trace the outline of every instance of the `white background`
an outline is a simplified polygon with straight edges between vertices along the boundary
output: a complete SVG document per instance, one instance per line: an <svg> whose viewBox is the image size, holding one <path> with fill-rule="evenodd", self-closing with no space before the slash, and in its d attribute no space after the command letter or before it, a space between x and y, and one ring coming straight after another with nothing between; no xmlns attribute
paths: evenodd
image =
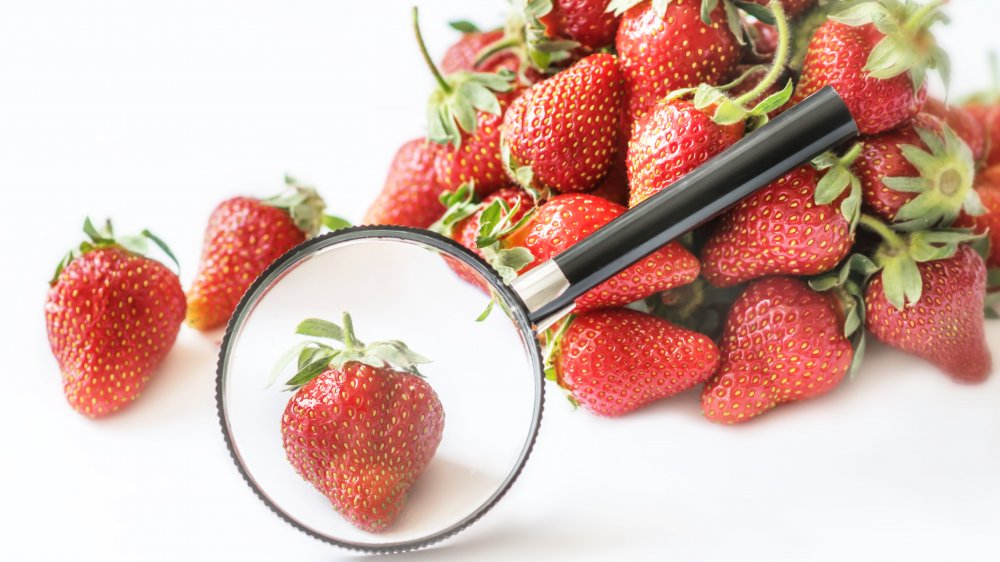
<svg viewBox="0 0 1000 562"><path fill-rule="evenodd" d="M105 560L260 559L331 560L356 556L307 538L272 515L240 480L220 437L213 397L215 342L185 329L161 374L138 403L114 419L91 422L68 409L44 334L42 308L49 274L63 252L80 239L83 216L114 217L122 232L148 227L169 241L182 260L185 284L196 266L204 222L215 203L232 194L268 195L279 189L285 170L318 185L334 211L356 220L379 188L395 147L421 133L423 107L431 82L413 45L406 1L278 1L63 2L38 0L0 3L0 195L3 390L0 394L0 558ZM995 559L1000 547L1000 376L979 387L960 387L919 360L876 346L859 376L823 399L782 408L740 428L717 427L700 419L696 394L690 393L617 421L571 412L553 387L537 451L510 495L475 527L412 560L529 558L722 560ZM955 0L949 9L956 22L938 35L952 56L957 94L987 85L986 50L1000 47L996 32L1000 8L991 1ZM485 23L500 23L505 2L424 1L424 26L431 48L438 55L455 36L444 21L464 15ZM1000 324L993 323L987 335L994 353L1000 355Z"/></svg>

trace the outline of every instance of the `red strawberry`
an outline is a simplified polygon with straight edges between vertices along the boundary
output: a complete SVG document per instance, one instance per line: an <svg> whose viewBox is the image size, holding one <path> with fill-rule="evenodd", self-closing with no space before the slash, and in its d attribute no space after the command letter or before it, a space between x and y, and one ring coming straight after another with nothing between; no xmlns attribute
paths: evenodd
<svg viewBox="0 0 1000 562"><path fill-rule="evenodd" d="M732 144L742 136L743 128L742 122L734 125L723 126L716 123L708 113L695 107L690 101L674 99L660 104L636 123L629 146L627 159L628 177L631 187L630 206L634 206L673 183Z"/></svg>
<svg viewBox="0 0 1000 562"><path fill-rule="evenodd" d="M709 420L729 424L747 421L783 403L811 398L827 393L840 383L849 370L854 353L851 343L844 333L844 322L838 301L832 294L814 292L801 280L785 277L772 277L753 282L733 305L728 316L720 349L722 358L720 369L705 385L702 395L702 411Z"/></svg>
<svg viewBox="0 0 1000 562"><path fill-rule="evenodd" d="M986 146L986 155L984 159L984 165L989 166L1000 165L1000 102L990 105L985 105L976 103L965 106L965 110L978 122L982 125L987 135Z"/></svg>
<svg viewBox="0 0 1000 562"><path fill-rule="evenodd" d="M485 198L477 211L473 214L456 223L454 227L453 238L464 246L485 257L481 248L477 247L476 240L480 234L481 226L480 219L484 211L493 201L502 200L505 204L507 209L511 209L513 213L508 218L510 224L515 224L523 218L535 205L534 201L528 193L519 187L508 187L500 190Z"/></svg>
<svg viewBox="0 0 1000 562"><path fill-rule="evenodd" d="M888 265L870 281L865 294L868 330L879 340L933 363L960 383L978 383L987 379L991 368L991 355L985 340L983 314L986 286L986 269L981 257L968 245L960 245L952 256L916 264L915 268L903 270L916 278L917 289L915 298L894 295L906 290L892 285L911 283L903 274L902 280L894 278L895 272Z"/></svg>
<svg viewBox="0 0 1000 562"><path fill-rule="evenodd" d="M578 42L587 49L595 50L613 44L618 26L619 18L606 10L608 4L608 0L552 0L552 10L539 19L546 27L547 35L552 38L567 38Z"/></svg>
<svg viewBox="0 0 1000 562"><path fill-rule="evenodd" d="M554 197L542 204L524 226L503 239L502 244L506 249L526 248L534 258L522 272L526 271L572 246L623 213L626 208L592 195L582 194L562 194ZM678 242L672 242L578 298L576 302L577 312L601 308L621 306L646 297L652 294L692 282L698 276L699 264L696 258Z"/></svg>
<svg viewBox="0 0 1000 562"><path fill-rule="evenodd" d="M596 414L604 416L620 416L660 399L675 395L703 382L714 373L719 364L719 351L710 338L701 334L683 329L655 316L628 309L606 309L586 313L573 318L561 336L552 361L557 382L570 392L573 400Z"/></svg>
<svg viewBox="0 0 1000 562"><path fill-rule="evenodd" d="M435 164L438 153L438 146L423 139L414 139L404 144L397 152L391 164L382 190L365 214L363 224L383 224L427 228L441 215L443 208L439 200L440 194L447 189L437 181Z"/></svg>
<svg viewBox="0 0 1000 562"><path fill-rule="evenodd" d="M855 164L855 170L861 181L866 207L879 216L890 221L912 221L916 224L951 224L962 210L977 214L980 206L973 185L975 171L971 153L967 145L936 117L922 113L899 129L864 139L864 149Z"/></svg>
<svg viewBox="0 0 1000 562"><path fill-rule="evenodd" d="M626 80L627 101L631 118L635 120L672 91L695 86L702 83L719 84L732 75L740 58L740 45L730 29L722 2L710 14L711 26L701 20L702 0L680 0L648 2L640 0L613 0L608 6L618 14L623 14L616 38L616 48Z"/></svg>
<svg viewBox="0 0 1000 562"><path fill-rule="evenodd" d="M725 214L702 250L703 276L714 285L721 287L731 286L769 275L813 275L832 270L849 252L854 240L850 217L841 212L841 203L849 194L844 192L822 204L816 203L820 175L811 165L804 165L791 171L741 202Z"/></svg>
<svg viewBox="0 0 1000 562"><path fill-rule="evenodd" d="M990 243L990 252L986 267L993 268L1000 268L1000 166L993 166L985 170L978 175L976 181L976 189L986 213L976 217L973 217L963 213L956 225L962 227L973 227L977 234L984 234L988 236Z"/></svg>
<svg viewBox="0 0 1000 562"><path fill-rule="evenodd" d="M498 95L499 113L478 112L475 133L463 133L460 145L446 144L440 147L438 156L435 162L436 181L447 189L453 189L464 183L474 184L477 196L483 197L511 183L505 171L501 155L500 140L504 113L519 92Z"/></svg>
<svg viewBox="0 0 1000 562"><path fill-rule="evenodd" d="M798 16L816 4L816 0L781 0L781 3L788 17L791 18ZM751 0L758 4L766 6L769 4L770 0Z"/></svg>
<svg viewBox="0 0 1000 562"><path fill-rule="evenodd" d="M221 326L228 322L244 293L256 278L282 255L319 231L322 222L325 205L314 189L295 185L289 177L289 190L278 196L263 200L247 197L236 197L220 203L212 213L205 234L199 269L188 292L187 324L196 329L207 330Z"/></svg>
<svg viewBox="0 0 1000 562"><path fill-rule="evenodd" d="M477 59L482 50L502 38L504 34L502 28L491 31L471 31L464 33L458 41L448 48L440 63L440 70L445 74L451 74L461 71L495 72L506 69L512 72L517 72L520 65L519 59L511 53L497 53L476 64Z"/></svg>
<svg viewBox="0 0 1000 562"><path fill-rule="evenodd" d="M504 69L497 73L460 71L444 77L431 59L419 29L417 9L413 8L413 16L418 45L425 61L438 85L428 101L428 140L441 145L434 165L438 183L448 190L455 189L466 183L473 184L479 196L485 196L509 183L502 168L499 138L503 112L516 95L511 84L513 74Z"/></svg>
<svg viewBox="0 0 1000 562"><path fill-rule="evenodd" d="M933 36L926 29L943 17L936 10L941 4L891 3L864 2L835 15L819 27L810 40L803 64L801 76L792 101L797 103L826 85L832 85L845 101L863 134L874 134L894 129L920 111L926 97L925 73L928 68L940 68L946 65L946 53L935 45Z"/></svg>
<svg viewBox="0 0 1000 562"><path fill-rule="evenodd" d="M959 138L969 146L975 163L979 164L986 158L987 142L986 132L983 124L976 119L972 114L959 106L949 105L935 98L928 98L923 108L923 112L933 115L945 123L955 131Z"/></svg>
<svg viewBox="0 0 1000 562"><path fill-rule="evenodd" d="M504 118L501 136L504 158L509 175L523 186L543 190L551 189L562 192L592 190L607 176L615 162L618 140L617 135L623 100L623 80L614 56L606 54L595 54L581 60L568 69L531 87L511 105Z"/></svg>
<svg viewBox="0 0 1000 562"><path fill-rule="evenodd" d="M349 316L345 314L343 328L320 320L307 320L299 326L298 333L311 336L343 339L345 348L342 352L316 342L301 352L308 359L299 363L305 365L287 384L295 393L286 406L281 422L282 441L288 459L297 473L327 497L338 512L354 525L368 532L381 532L390 527L400 514L409 489L430 463L441 440L444 426L444 412L434 389L417 373L414 363L427 362L398 341L378 342L366 346L354 338ZM392 353L379 353L387 348L392 348Z"/></svg>
<svg viewBox="0 0 1000 562"><path fill-rule="evenodd" d="M150 240L168 251L156 237L146 232L141 236L115 238L110 222L99 232L87 219L84 228L91 240L82 244L62 261L51 284L45 307L46 324L50 345L63 376L64 393L70 405L77 411L90 418L98 418L114 413L137 398L174 343L185 314L185 297L177 276L162 264L143 256Z"/></svg>

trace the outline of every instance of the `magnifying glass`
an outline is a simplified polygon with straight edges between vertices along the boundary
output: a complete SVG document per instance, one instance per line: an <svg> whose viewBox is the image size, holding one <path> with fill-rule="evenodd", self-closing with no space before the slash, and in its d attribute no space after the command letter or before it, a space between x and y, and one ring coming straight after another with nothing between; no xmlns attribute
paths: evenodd
<svg viewBox="0 0 1000 562"><path fill-rule="evenodd" d="M536 334L572 310L574 299L799 165L859 134L846 105L833 89L827 86L664 190L625 213L573 247L506 284L480 257L453 241L426 230L382 226L350 228L309 240L275 262L247 291L229 325L221 350L217 382L217 400L224 437L240 472L261 500L283 519L308 534L338 546L372 552L397 552L423 547L455 534L481 517L509 490L530 455L542 416L544 369ZM293 392L267 386L272 365L290 347L295 350ZM500 310L479 318L492 298Z"/></svg>

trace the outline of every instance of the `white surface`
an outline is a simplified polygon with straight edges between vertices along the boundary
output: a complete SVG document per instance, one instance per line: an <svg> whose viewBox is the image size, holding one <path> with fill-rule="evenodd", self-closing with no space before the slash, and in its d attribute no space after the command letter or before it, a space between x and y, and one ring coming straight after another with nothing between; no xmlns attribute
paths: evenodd
<svg viewBox="0 0 1000 562"><path fill-rule="evenodd" d="M124 0L87 2L5 2L0 7L0 218L4 244L0 297L5 318L0 331L6 386L0 397L0 430L4 447L0 464L0 558L102 560L245 559L335 560L357 556L312 540L282 522L262 506L239 477L220 436L213 399L215 343L186 329L162 372L139 402L119 416L95 424L72 412L64 403L57 369L45 342L42 308L47 278L60 255L79 238L83 215L113 216L122 232L147 226L168 240L182 259L185 283L196 266L204 220L216 202L234 193L271 194L286 170L318 185L335 210L356 220L379 187L395 147L420 133L424 102L431 83L413 46L407 21L409 2L138 2ZM412 560L523 559L824 560L863 559L955 560L990 559L1000 552L1000 375L978 387L960 387L918 360L876 346L857 379L820 400L781 408L741 428L718 427L701 420L695 395L690 393L613 422L570 410L553 387L536 452L509 496L477 525L437 548L413 555ZM993 1L953 1L954 25L939 36L952 55L957 93L986 85L985 50L1000 47L995 30L1000 10ZM424 1L424 27L437 54L454 38L443 22L457 16L499 22L502 1L478 2ZM987 328L993 353L1000 354L1000 322Z"/></svg>

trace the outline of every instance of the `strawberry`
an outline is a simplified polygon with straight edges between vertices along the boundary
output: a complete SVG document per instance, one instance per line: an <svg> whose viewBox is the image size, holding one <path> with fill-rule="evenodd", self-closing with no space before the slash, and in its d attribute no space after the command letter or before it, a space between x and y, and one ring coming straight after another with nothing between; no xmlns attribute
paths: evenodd
<svg viewBox="0 0 1000 562"><path fill-rule="evenodd" d="M628 178L631 189L629 207L634 206L673 183L731 145L743 135L742 123L725 126L717 124L708 113L695 107L694 103L681 99L674 99L659 104L636 123L629 145L627 158Z"/></svg>
<svg viewBox="0 0 1000 562"><path fill-rule="evenodd" d="M725 213L702 250L703 275L713 286L728 287L767 275L814 275L831 270L849 253L854 240L852 223L860 207L860 188L847 170L861 147L857 147L844 163L833 157L838 167L824 175L825 182L813 166L804 165L791 171L741 202ZM853 197L842 213L842 203L849 197L845 189L849 183L854 184ZM831 180L839 185L830 186Z"/></svg>
<svg viewBox="0 0 1000 562"><path fill-rule="evenodd" d="M539 19L545 26L547 36L551 38L568 38L591 50L595 50L611 45L614 41L620 18L606 10L608 4L608 0L553 0L551 10Z"/></svg>
<svg viewBox="0 0 1000 562"><path fill-rule="evenodd" d="M787 46L790 29L780 4L775 2L772 7L781 47L775 55L770 67L763 76L752 80L752 87L742 87L738 96L732 97L727 91L741 86L751 76L743 75L740 82L721 87L705 84L672 92L662 101L650 107L647 113L633 122L627 157L628 180L632 190L629 204L633 207L676 181L731 145L743 136L747 125L758 127L767 122L769 113L777 110L788 101L793 88L790 79L779 92L768 93L784 74L789 54ZM692 93L692 100L682 99ZM623 69L626 59L622 55Z"/></svg>
<svg viewBox="0 0 1000 562"><path fill-rule="evenodd" d="M427 65L438 85L428 101L428 140L439 145L435 165L436 181L446 189L457 189L462 183L474 184L478 195L483 197L509 183L502 167L499 138L503 112L517 94L511 84L513 74L504 69L496 73L461 71L444 77L429 55L418 24L418 12L415 6L413 12L414 27L419 48Z"/></svg>
<svg viewBox="0 0 1000 562"><path fill-rule="evenodd" d="M276 373L297 354L300 370L286 384L295 392L285 408L280 425L282 441L288 460L299 475L327 497L338 512L351 523L365 531L380 532L389 528L398 517L410 488L430 463L441 440L444 426L444 412L435 390L419 374L415 364L428 362L398 341L374 342L367 346L354 337L350 316L344 313L343 327L317 319L306 320L298 326L297 334L342 341L344 349L338 350L319 342L307 342L292 349L292 356L280 361Z"/></svg>
<svg viewBox="0 0 1000 562"><path fill-rule="evenodd" d="M957 137L951 129L934 116L922 113L899 129L864 139L864 149L855 164L855 170L861 181L866 207L879 216L890 221L908 222L916 227L940 223L950 225L963 209L972 214L981 214L981 206L973 186L975 168L969 147Z"/></svg>
<svg viewBox="0 0 1000 562"><path fill-rule="evenodd" d="M84 231L90 239L66 256L58 267L47 296L45 314L49 343L63 376L64 393L72 408L89 418L100 418L115 412L137 398L174 344L185 314L185 297L177 275L159 262L148 258L149 242L153 242L172 258L164 243L146 230L139 236L115 237L110 220L102 230L96 229L88 219L84 225Z"/></svg>
<svg viewBox="0 0 1000 562"><path fill-rule="evenodd" d="M531 87L512 104L505 114L501 132L502 154L508 174L524 187L544 191L549 189L564 192L592 190L607 176L616 160L617 135L623 100L623 80L614 55L594 54L581 60L568 69Z"/></svg>
<svg viewBox="0 0 1000 562"><path fill-rule="evenodd" d="M462 37L447 49L440 63L440 71L446 75L462 71L497 72L502 69L506 69L511 72L517 72L520 62L517 57L510 53L497 53L481 61L477 61L481 51L502 38L504 34L502 29L482 32L474 28L461 27L460 31L464 31Z"/></svg>
<svg viewBox="0 0 1000 562"><path fill-rule="evenodd" d="M249 197L235 197L220 203L211 214L205 233L199 269L188 292L187 324L198 330L207 330L219 327L228 322L244 293L258 276L283 254L318 232L325 218L322 213L326 205L313 188L296 185L292 178L285 178L290 188L280 195L263 200ZM344 222L331 217L331 221L340 221L335 227L347 226Z"/></svg>
<svg viewBox="0 0 1000 562"><path fill-rule="evenodd" d="M986 269L981 257L968 245L951 246L948 252L940 252L929 260L918 263L903 248L902 243L888 244L875 258L883 269L870 282L865 293L868 331L880 340L933 363L958 382L977 383L985 381L991 369L991 356L985 339L983 313L986 288ZM910 249L924 245L915 238L921 235L925 243L931 233L921 232L904 241Z"/></svg>
<svg viewBox="0 0 1000 562"><path fill-rule="evenodd" d="M989 240L990 252L987 261L987 268L1000 268L1000 166L993 166L985 170L976 177L976 189L986 213L975 217L963 213L955 224L960 227L973 227L976 233L987 236Z"/></svg>
<svg viewBox="0 0 1000 562"><path fill-rule="evenodd" d="M702 395L702 411L710 421L732 424L747 421L783 403L807 399L825 394L837 386L849 371L854 354L851 342L845 334L843 315L838 301L832 294L814 292L802 280L786 277L772 277L753 282L733 305L727 318L720 348L722 366L705 385Z"/></svg>
<svg viewBox="0 0 1000 562"><path fill-rule="evenodd" d="M562 327L549 359L552 365L550 376L571 393L572 400L598 415L616 417L638 409L654 401L675 395L702 383L714 373L719 364L719 351L710 338L701 334L683 329L653 315L628 309L605 309L579 314Z"/></svg>
<svg viewBox="0 0 1000 562"><path fill-rule="evenodd" d="M438 146L423 139L414 139L404 144L397 152L391 164L382 190L365 214L363 224L383 224L427 228L440 216L443 209L438 199L446 188L437 181L435 165L438 154Z"/></svg>
<svg viewBox="0 0 1000 562"><path fill-rule="evenodd" d="M500 244L508 251L518 248L526 249L532 258L521 272L527 271L570 247L625 212L625 207L589 194L564 194L553 197L543 204L527 220L525 224L500 240ZM700 267L696 258L678 242L672 242L576 299L576 308L578 312L601 308L621 306L646 297L652 294L692 282L698 275Z"/></svg>
<svg viewBox="0 0 1000 562"><path fill-rule="evenodd" d="M987 153L987 138L984 125L969 112L959 106L949 105L935 98L927 98L922 111L936 117L952 128L956 135L970 147L973 159L977 166L985 160Z"/></svg>
<svg viewBox="0 0 1000 562"><path fill-rule="evenodd" d="M922 5L912 2L861 2L831 17L812 34L805 56L800 79L792 101L796 103L827 85L833 86L844 100L863 134L874 134L894 129L920 111L926 97L925 73L930 68L947 68L947 57L927 29L944 17L937 9L942 3L932 2Z"/></svg>
<svg viewBox="0 0 1000 562"><path fill-rule="evenodd" d="M732 75L740 59L740 43L728 24L723 3L719 3L709 14L708 24L701 19L702 0L613 0L607 8L622 16L615 43L626 83L626 97L631 122L644 114L671 91L695 86L701 83L719 84Z"/></svg>

